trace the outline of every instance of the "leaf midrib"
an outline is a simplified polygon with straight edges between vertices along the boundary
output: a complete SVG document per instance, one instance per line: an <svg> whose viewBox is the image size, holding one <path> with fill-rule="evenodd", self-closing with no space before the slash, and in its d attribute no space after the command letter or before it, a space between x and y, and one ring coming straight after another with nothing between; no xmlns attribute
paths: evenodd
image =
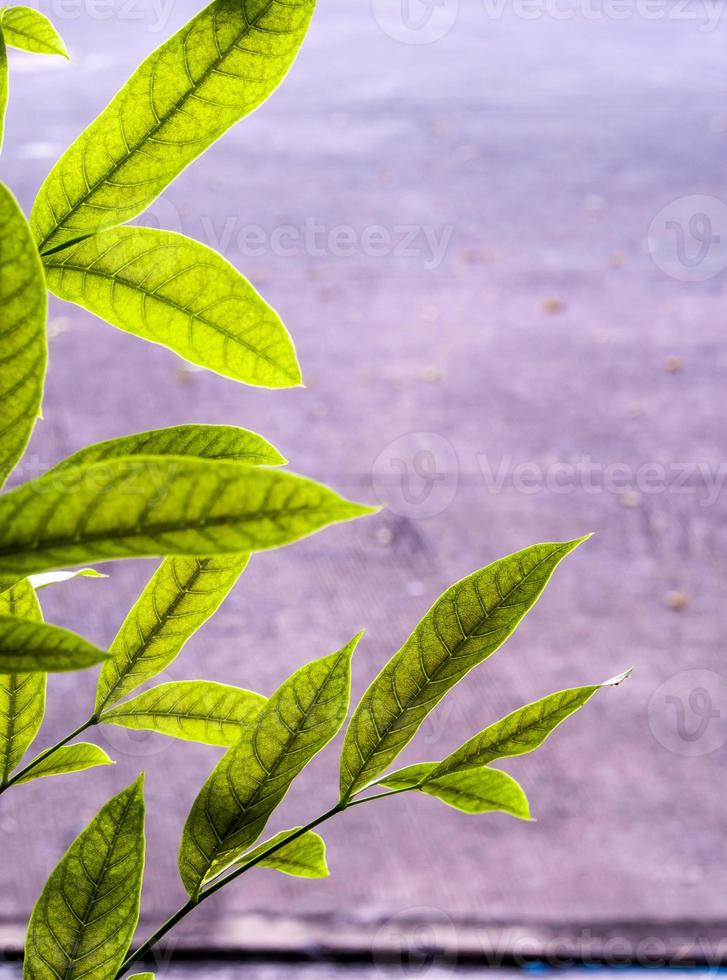
<svg viewBox="0 0 727 980"><path fill-rule="evenodd" d="M247 21L247 16L244 10L247 23L243 31L235 35L234 41L223 50L218 49L219 53L217 57L205 70L197 80L161 117L157 116L153 103L153 92L149 95L152 112L157 118L157 122L134 144L99 178L92 184L43 239L38 245L39 253L43 254L43 248L66 223L107 180L115 175L139 150L155 134L178 112L219 65L221 65L242 38L246 37L262 18L267 15L276 0L268 0L267 4L251 21ZM188 35L184 35L183 45L186 44ZM213 23L213 31L217 30ZM84 146L82 153L86 154ZM184 56L186 63L186 50Z"/></svg>

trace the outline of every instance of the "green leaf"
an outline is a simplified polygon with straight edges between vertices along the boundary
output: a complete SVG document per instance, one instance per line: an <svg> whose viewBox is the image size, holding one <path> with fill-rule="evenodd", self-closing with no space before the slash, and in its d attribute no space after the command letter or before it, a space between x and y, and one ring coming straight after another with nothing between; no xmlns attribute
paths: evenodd
<svg viewBox="0 0 727 980"><path fill-rule="evenodd" d="M14 198L4 185L0 183L0 487L4 483L25 450L41 406L47 358L47 346L45 329L47 298L43 270L26 221Z"/></svg>
<svg viewBox="0 0 727 980"><path fill-rule="evenodd" d="M74 744L62 746L36 765L27 775L17 780L17 784L29 782L38 778L78 772L102 765L114 765L113 760L99 747L91 743L82 742Z"/></svg>
<svg viewBox="0 0 727 980"><path fill-rule="evenodd" d="M239 863L246 865L252 861L257 861L256 866L274 869L290 876L317 879L330 877L326 859L326 846L324 840L317 834L312 831L308 831L267 857L261 860L257 859L269 849L302 829L298 827L280 833L253 850L244 854Z"/></svg>
<svg viewBox="0 0 727 980"><path fill-rule="evenodd" d="M110 659L104 664L98 680L95 710L97 714L161 672L175 660L186 642L214 613L233 587L248 562L248 556L234 555L203 558L171 558L164 560L130 611L109 650Z"/></svg>
<svg viewBox="0 0 727 980"><path fill-rule="evenodd" d="M9 71L6 46L1 26L0 28L0 149L2 148L4 135L4 126L9 94Z"/></svg>
<svg viewBox="0 0 727 980"><path fill-rule="evenodd" d="M6 615L0 615L0 673L60 672L80 670L94 665L106 659L107 655L82 637L63 628Z"/></svg>
<svg viewBox="0 0 727 980"><path fill-rule="evenodd" d="M375 509L347 501L320 484L286 472L224 461L197 460L189 458L136 456L76 467L41 477L0 497L0 582L59 567L134 556L236 554L269 549L293 542L332 523L372 513Z"/></svg>
<svg viewBox="0 0 727 980"><path fill-rule="evenodd" d="M33 910L27 934L23 974L24 980L106 980L115 976L130 945L138 920L145 851L143 781L143 776L104 806L71 845L49 878Z"/></svg>
<svg viewBox="0 0 727 980"><path fill-rule="evenodd" d="M197 458L226 459L253 465L276 466L286 464L285 458L263 437L249 430L225 425L201 425L189 424L154 430L109 440L86 447L58 463L51 471L56 473L73 466L94 463L122 457L139 455L168 456L189 456Z"/></svg>
<svg viewBox="0 0 727 980"><path fill-rule="evenodd" d="M209 681L193 680L162 684L103 713L100 722L113 724L130 729L155 731L176 738L226 747L234 745L240 738L245 728L253 724L266 702L265 698L253 692Z"/></svg>
<svg viewBox="0 0 727 980"><path fill-rule="evenodd" d="M152 54L140 66L107 107L58 161L40 190L33 209L33 226L41 252L124 222L143 211L184 168L235 123L263 103L286 75L304 38L316 0L215 0Z"/></svg>
<svg viewBox="0 0 727 980"><path fill-rule="evenodd" d="M493 654L514 631L521 620L538 599L558 563L586 538L570 542L539 544L499 560L455 584L442 595L421 621L412 635L384 668L365 693L354 714L346 734L341 761L341 799L347 800L388 766L412 738L427 715L452 687L472 669Z"/></svg>
<svg viewBox="0 0 727 980"><path fill-rule="evenodd" d="M203 786L186 821L179 852L179 867L182 880L189 894L195 896L204 882L218 874L235 861L257 840L272 813L285 796L294 779L339 730L345 719L349 700L351 658L360 638L360 633L339 651L301 668L273 694L253 725L245 731L240 741L226 753Z"/></svg>
<svg viewBox="0 0 727 980"><path fill-rule="evenodd" d="M11 6L2 10L0 24L7 44L27 52L57 55L69 59L65 45L51 21L39 11L27 6Z"/></svg>
<svg viewBox="0 0 727 980"><path fill-rule="evenodd" d="M142 974L135 974L130 977L129 980L155 980L155 974L149 973L144 973Z"/></svg>
<svg viewBox="0 0 727 980"><path fill-rule="evenodd" d="M559 725L583 706L600 690L618 685L630 675L629 671L601 684L564 690L549 695L533 703L520 708L485 729L443 760L433 771L433 778L485 766L498 759L526 754L538 748Z"/></svg>
<svg viewBox="0 0 727 980"><path fill-rule="evenodd" d="M279 316L233 266L207 246L175 233L140 227L122 227L103 232L44 258L48 286L58 297L76 303L120 329L170 349L183 358L233 380L269 388L293 387L302 381L293 343Z"/></svg>
<svg viewBox="0 0 727 980"><path fill-rule="evenodd" d="M33 587L34 589L39 590L57 584L61 584L79 577L99 579L105 579L109 576L92 568L83 568L76 570L62 570L34 575L30 575L27 580Z"/></svg>
<svg viewBox="0 0 727 980"><path fill-rule="evenodd" d="M9 777L38 733L45 713L47 679L44 672L25 674L0 674L0 786L7 784ZM0 595L0 616L14 616L37 622L43 622L42 612L34 589L28 581L24 580Z"/></svg>
<svg viewBox="0 0 727 980"><path fill-rule="evenodd" d="M486 768L472 769L466 772L458 772L438 778L431 777L437 767L437 763L424 763L395 773L381 781L382 785L395 789L401 789L408 785L413 789L419 790L440 800L453 808L472 814L500 811L524 820L531 820L528 800L519 784L509 775L498 770Z"/></svg>

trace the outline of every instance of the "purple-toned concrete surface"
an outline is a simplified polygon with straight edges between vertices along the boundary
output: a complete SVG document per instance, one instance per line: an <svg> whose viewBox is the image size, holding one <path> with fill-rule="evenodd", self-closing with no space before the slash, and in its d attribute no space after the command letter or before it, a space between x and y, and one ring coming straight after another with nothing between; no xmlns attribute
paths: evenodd
<svg viewBox="0 0 727 980"><path fill-rule="evenodd" d="M580 924L617 920L645 924L725 919L727 741L725 420L727 229L719 199L727 194L727 22L718 7L631 7L623 17L576 5L568 16L465 2L446 36L419 46L389 18L388 35L368 2L323 0L303 54L286 84L258 114L232 131L173 185L145 219L218 246L279 308L297 341L308 388L285 393L258 392L188 368L170 353L115 331L74 307L53 303L48 397L24 472L27 476L87 443L142 428L190 421L235 423L263 431L291 459L291 466L360 499L390 504L381 514L254 560L225 608L192 641L167 678L207 677L270 692L299 664L337 648L364 625L369 629L354 666L358 694L446 585L494 558L534 542L597 532L557 573L544 599L508 645L440 706L404 759L434 759L517 705L564 686L600 681L635 664L633 680L600 696L536 755L506 764L530 793L536 823L460 815L430 799L405 797L358 809L326 827L332 879L306 883L261 871L198 910L194 928L202 943L224 917L233 944L235 916L258 912L395 928L399 918ZM218 753L210 749L111 729L98 733L116 768L30 785L3 797L1 807L0 920L23 921L52 865L98 807L143 767L148 773L149 854L144 903L146 921L156 922L182 900L175 855L184 816ZM27 207L52 161L101 107L137 62L197 9L189 0L155 11L149 3L53 0L53 12L74 56L70 65L13 55L12 99L1 170ZM43 595L48 617L107 645L154 563L109 566L110 580L77 582ZM335 797L337 759L333 746L301 777L270 830L311 818ZM94 672L51 679L45 743L86 718L92 703Z"/></svg>

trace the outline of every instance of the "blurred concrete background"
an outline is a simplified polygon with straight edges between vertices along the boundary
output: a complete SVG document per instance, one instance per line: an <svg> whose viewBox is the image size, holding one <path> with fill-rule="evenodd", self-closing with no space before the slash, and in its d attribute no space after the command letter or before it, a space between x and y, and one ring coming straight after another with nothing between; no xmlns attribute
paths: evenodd
<svg viewBox="0 0 727 980"><path fill-rule="evenodd" d="M205 677L270 692L300 663L334 650L364 625L369 631L355 663L355 691L360 692L446 585L491 560L530 543L597 532L558 572L544 598L507 647L451 695L425 725L404 760L435 759L508 710L560 687L597 682L635 664L632 682L602 695L535 755L505 764L529 792L537 823L460 815L433 800L403 797L354 811L326 828L332 879L305 883L260 870L198 911L186 937L192 945L307 946L325 936L374 944L426 920L433 929L511 928L578 941L587 926L632 938L713 942L725 919L727 710L725 651L725 273L727 266L727 14L722 3L630 3L451 3L413 8L321 0L307 45L285 86L255 116L239 125L169 188L142 221L181 231L219 248L283 314L297 342L308 389L268 394L190 369L172 354L123 335L71 306L53 303L46 412L19 476L27 477L88 442L164 424L221 421L261 430L303 471L355 497L388 505L382 514L254 560L230 600L167 673L167 679ZM143 767L148 772L149 854L143 918L155 924L182 899L175 854L184 816L218 753L211 749L111 729L97 733L117 767L21 787L0 805L0 945L12 947L49 870L92 814ZM72 52L72 63L13 54L11 106L0 170L27 208L50 165L144 56L198 9L190 0L45 0ZM47 617L107 645L154 565L140 562L113 565L109 581L81 581L43 594ZM337 753L332 747L303 774L270 831L308 820L331 802L336 792ZM42 745L88 717L96 678L91 673L52 679Z"/></svg>

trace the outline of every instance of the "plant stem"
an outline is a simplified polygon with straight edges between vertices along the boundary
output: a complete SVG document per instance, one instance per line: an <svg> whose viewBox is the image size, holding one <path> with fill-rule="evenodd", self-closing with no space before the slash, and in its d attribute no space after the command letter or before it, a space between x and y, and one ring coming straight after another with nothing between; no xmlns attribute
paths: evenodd
<svg viewBox="0 0 727 980"><path fill-rule="evenodd" d="M30 773L42 762L73 739L97 723L98 718L94 715L75 730L55 744L42 752L26 766L14 774L4 785L0 786L0 795L17 782Z"/></svg>
<svg viewBox="0 0 727 980"><path fill-rule="evenodd" d="M148 953L168 931L202 902L279 850L333 817L353 806L409 791L412 787L406 787L371 797L357 800L340 802L317 818L294 832L284 839L272 845L254 858L243 864L225 877L218 879L197 897L191 899L168 919L159 929L125 960L114 979L120 980L131 966Z"/></svg>

